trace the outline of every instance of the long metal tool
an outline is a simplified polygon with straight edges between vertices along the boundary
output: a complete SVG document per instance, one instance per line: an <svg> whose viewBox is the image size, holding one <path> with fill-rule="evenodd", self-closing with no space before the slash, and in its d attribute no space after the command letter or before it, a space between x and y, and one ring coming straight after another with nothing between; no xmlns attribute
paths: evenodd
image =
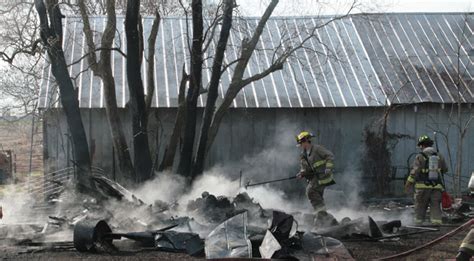
<svg viewBox="0 0 474 261"><path fill-rule="evenodd" d="M271 183L283 181L295 179L298 177L296 176L289 176L291 177L284 178L273 180L267 181L256 183L250 184L250 180L246 185L245 188L251 187L254 186L262 185Z"/></svg>

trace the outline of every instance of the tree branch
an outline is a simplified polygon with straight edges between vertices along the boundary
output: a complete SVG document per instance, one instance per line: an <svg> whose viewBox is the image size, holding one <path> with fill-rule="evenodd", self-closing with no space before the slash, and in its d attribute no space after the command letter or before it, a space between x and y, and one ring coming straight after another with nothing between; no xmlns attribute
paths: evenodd
<svg viewBox="0 0 474 261"><path fill-rule="evenodd" d="M86 55L88 59L90 67L94 73L94 74L99 75L100 75L100 69L98 65L98 62L97 57L95 52L96 50L93 38L93 33L90 25L89 16L87 11L87 7L85 5L85 1L78 1L78 4L80 12L83 22L83 28L84 36L86 39L86 43L88 48L88 52Z"/></svg>
<svg viewBox="0 0 474 261"><path fill-rule="evenodd" d="M111 51L115 51L122 55L125 58L127 58L127 55L119 48L105 48L99 47L101 48L97 48L92 51L85 54L81 57L74 61L70 64L67 65L70 66L71 66L81 62L81 61L89 56L89 54L94 53L98 51L104 51L102 50Z"/></svg>
<svg viewBox="0 0 474 261"><path fill-rule="evenodd" d="M8 55L6 52L2 51L0 53L1 56L4 61L10 64L12 64L16 56L17 55L22 53L24 54L28 54L33 56L40 52L38 51L39 47L39 43L41 43L41 39L36 39L31 46L31 50L22 49L18 49L14 51L11 55Z"/></svg>
<svg viewBox="0 0 474 261"><path fill-rule="evenodd" d="M286 61L286 59L284 59L272 64L269 68L265 69L263 72L259 73L256 74L245 79L238 83L238 85L242 88L246 86L252 82L257 81L263 78L276 71L284 69L283 68L283 66Z"/></svg>

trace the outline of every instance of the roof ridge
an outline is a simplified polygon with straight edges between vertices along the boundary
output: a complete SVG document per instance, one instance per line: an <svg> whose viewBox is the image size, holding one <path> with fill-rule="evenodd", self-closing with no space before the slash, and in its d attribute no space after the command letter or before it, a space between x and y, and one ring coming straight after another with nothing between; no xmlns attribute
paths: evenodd
<svg viewBox="0 0 474 261"><path fill-rule="evenodd" d="M363 13L353 13L348 16L378 16L385 15L389 16L398 15L411 15L415 16L420 15L473 15L474 12L389 12L371 13L367 13L361 12ZM331 15L318 15L310 16L312 15L296 16L274 16L270 17L270 20L287 19L303 19L326 18L330 18L344 15L339 15L335 14ZM165 20L167 19L184 20L187 18L183 16L168 16L161 18ZM260 19L260 16L242 16L238 18L247 19ZM106 18L106 15L90 15L89 18ZM66 15L67 18L81 18L81 15ZM154 19L154 16L143 16L143 19ZM126 15L117 15L118 18L124 18Z"/></svg>

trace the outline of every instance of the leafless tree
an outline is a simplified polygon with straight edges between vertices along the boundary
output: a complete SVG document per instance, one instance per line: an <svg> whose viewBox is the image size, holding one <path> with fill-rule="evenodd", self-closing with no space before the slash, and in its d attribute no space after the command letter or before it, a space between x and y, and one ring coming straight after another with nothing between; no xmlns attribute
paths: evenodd
<svg viewBox="0 0 474 261"><path fill-rule="evenodd" d="M244 76L248 68L251 57L259 50L257 46L267 23L279 1L271 0L257 25L254 29L248 28L250 34L242 39L240 46L232 46L241 50L238 58L222 66L221 72L228 70L232 76L229 86L222 101L217 108L211 90L212 80L206 90L208 97L199 136L197 151L194 152L196 125L196 115L197 98L202 92L201 76L203 68L202 62L203 56L202 51L207 49L213 40L213 36L219 26L222 34L223 26L222 11L217 10L208 20L209 25L204 33L202 26L202 1L193 1L192 7L193 20L192 18L193 34L192 46L189 51L191 55L191 63L190 86L185 105L186 113L177 115L184 118L184 136L178 169L179 173L192 179L203 172L205 158L218 132L221 122L236 96L245 86L262 79L276 71L281 70L290 57L295 57L298 50L308 48L307 43L312 39L317 37L316 31L336 20L346 17L356 5L355 1L346 14L335 17L308 29L308 34L298 42L293 40L298 36L297 32L287 32L274 51L273 58L267 68L263 68L262 71L246 78ZM217 76L213 74L214 80L218 81L222 75ZM211 57L215 60L218 56L218 52ZM247 24L244 17L242 24ZM177 117L176 124L181 122ZM215 49L220 52L221 47ZM218 8L223 6L219 3Z"/></svg>
<svg viewBox="0 0 474 261"><path fill-rule="evenodd" d="M113 46L113 41L115 37L116 25L115 0L107 0L105 4L107 18L107 22L102 36L100 48L100 60L97 59L96 50L96 44L94 43L93 32L90 25L89 18L89 11L85 1L79 1L78 4L83 23L83 31L86 38L88 52L87 55L89 66L96 76L100 77L104 85L104 92L106 112L111 134L114 147L117 154L120 172L129 180L135 180L135 174L128 146L127 144L117 106L115 87L115 80L112 73L111 62L111 54Z"/></svg>
<svg viewBox="0 0 474 261"><path fill-rule="evenodd" d="M466 50L470 45L467 39L473 36L468 26L473 23L474 18L470 15L466 14L464 17L464 21L460 29L457 34L457 44L454 51L456 55L455 82L456 93L457 95L455 104L453 104L449 118L451 123L456 129L458 137L458 145L456 149L456 162L454 172L454 190L457 196L461 194L461 186L460 188L463 162L463 146L465 136L474 117L471 109L468 109L466 120L463 116L463 109L464 97L471 95L472 98L472 92L470 89L473 85L472 80L464 80L464 74L471 72L470 67L472 67L472 62L469 54ZM468 60L467 64L463 64L463 60Z"/></svg>
<svg viewBox="0 0 474 261"><path fill-rule="evenodd" d="M11 114L23 116L29 115L35 111L37 102L38 94L36 86L38 86L41 79L41 69L38 65L42 58L40 41L37 36L39 30L33 4L32 2L24 1L8 1L0 5L0 63L1 73L3 76L0 80L0 91L2 99L2 105L0 109L2 114Z"/></svg>
<svg viewBox="0 0 474 261"><path fill-rule="evenodd" d="M152 165L152 161L150 153L149 142L147 132L148 124L147 111L144 92L143 83L141 76L141 60L143 49L143 45L141 25L140 18L140 0L129 0L127 4L125 22L125 28L127 43L127 64L126 68L130 98L129 104L131 111L132 119L134 154L134 160L135 168L139 182L150 178Z"/></svg>
<svg viewBox="0 0 474 261"><path fill-rule="evenodd" d="M35 0L35 7L39 17L40 23L40 31L41 41L48 54L51 65L51 69L60 90L60 98L71 134L73 143L73 149L78 169L78 184L80 188L91 189L96 188L91 178L91 166L90 155L86 136L80 112L77 95L74 89L73 83L70 77L62 47L63 33L62 20L63 16L57 1L53 0L46 1L46 3L41 0Z"/></svg>
<svg viewBox="0 0 474 261"><path fill-rule="evenodd" d="M211 76L208 89L208 94L201 127L199 145L194 163L192 176L194 177L202 173L204 169L204 160L206 155L208 134L215 108L216 101L218 96L218 87L222 73L223 61L232 24L233 4L234 6L233 0L224 0L223 15L223 19L219 38L216 49L216 53L213 62Z"/></svg>
<svg viewBox="0 0 474 261"><path fill-rule="evenodd" d="M107 64L110 59L110 52L121 50L111 46L115 30L114 19L115 13L126 13L127 52L122 54L127 56L127 70L130 92L130 107L133 117L133 134L135 156L133 161L134 171L140 173L140 181L148 178L152 170L147 131L147 122L153 94L153 73L147 73L148 97L144 96L143 86L140 72L143 53L143 32L141 28L140 15L154 14L157 18L152 25L152 32L158 31L160 16L156 15L156 8L163 15L179 13L185 15L187 24L192 22L193 36L188 35L189 48L188 52L191 58L191 68L189 75L184 69L179 92L179 106L172 135L165 149L165 154L159 168L163 170L173 166L179 139L183 136L178 172L186 176L194 177L202 173L206 156L215 139L222 121L236 96L247 86L270 75L274 72L281 70L290 59L298 59L297 54L300 50L319 52L308 47L308 43L314 39L322 43L318 38L317 31L334 21L346 17L356 5L356 1L346 14L328 19L322 23L311 26L304 25L305 36L301 37L300 33L282 29L281 42L274 46L272 58L260 72L246 76L251 58L259 52L268 52L257 47L260 41L266 25L279 1L271 0L256 26L249 26L245 18L240 19L241 26L246 23L248 27L238 46L232 46L240 51L235 60L222 63L225 56L226 30L230 10L237 11L235 4L225 0L214 6L203 8L203 1L193 0L190 7L180 2L180 11L164 11L165 6L175 6L176 1L119 1L105 0L103 1L83 1L77 10L78 1L65 1L71 8L71 12L80 12L84 21L84 30L87 41L88 52L85 58L89 61L90 69L103 80L106 100L106 107L115 147L125 150L123 135L120 131L120 122L115 120L116 106L113 77ZM91 29L88 25L88 15L105 14L108 16L106 29L102 37L101 47L97 48L91 36ZM222 101L216 105L217 85L224 71L229 72L231 76L229 86ZM199 116L197 112L197 99L203 92L207 92L208 97L199 135L196 134L196 124ZM207 88L202 87L203 60L213 59L212 80ZM148 71L153 71L154 33L149 38L147 63ZM220 32L217 51L207 57L206 53L210 45L216 45L216 32ZM126 154L121 162L126 165L123 169L131 169ZM187 96L184 92L187 82L189 86ZM61 100L65 96L61 88ZM198 140L197 150L193 149ZM96 52L101 52L98 58ZM327 49L324 54L329 54ZM189 11L192 15L188 16Z"/></svg>
<svg viewBox="0 0 474 261"><path fill-rule="evenodd" d="M466 98L474 96L472 89L473 83L472 78L468 75L472 73L472 59L469 53L469 44L468 39L473 37L468 26L474 22L471 14L465 14L462 22L457 26L452 28L455 36L455 44L446 46L446 57L453 66L451 70L444 71L441 74L446 84L451 84L456 91L453 97L454 103L447 105L449 108L449 112L447 116L448 122L445 124L439 122L431 116L431 122L429 128L442 136L446 144L451 169L453 173L452 179L454 195L460 196L462 189L461 184L463 165L463 160L464 144L466 135L471 126L474 116L472 107L466 103ZM456 141L451 140L452 134L454 130ZM455 148L453 142L457 145Z"/></svg>

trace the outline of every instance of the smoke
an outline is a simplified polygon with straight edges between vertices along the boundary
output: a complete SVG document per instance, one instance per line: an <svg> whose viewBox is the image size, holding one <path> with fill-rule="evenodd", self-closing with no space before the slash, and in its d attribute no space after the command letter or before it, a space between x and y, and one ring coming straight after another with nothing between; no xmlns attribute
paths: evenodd
<svg viewBox="0 0 474 261"><path fill-rule="evenodd" d="M34 200L32 196L27 191L17 190L16 187L8 185L3 188L2 192L3 196L0 199L0 205L2 208L3 217L0 221L0 235L1 243L8 243L7 240L10 239L20 240L33 238L41 232L45 225L44 221L48 218L37 210L31 208L31 204Z"/></svg>
<svg viewBox="0 0 474 261"><path fill-rule="evenodd" d="M10 185L3 188L3 197L0 197L0 206L2 207L3 217L0 221L0 224L17 224L21 223L26 222L34 223L40 221L42 217L37 215L31 208L31 202L33 202L33 195L31 195L27 192L22 190L17 190L16 186Z"/></svg>
<svg viewBox="0 0 474 261"><path fill-rule="evenodd" d="M312 214L313 210L305 194L306 181L302 180L290 180L264 185L245 188L246 183L255 183L294 176L299 170L299 156L300 150L295 145L294 136L302 129L288 121L280 121L274 128L276 135L270 135L273 139L265 140L265 146L261 149L245 156L240 160L229 162L225 164L213 166L195 181L191 187L185 187L185 179L171 173L157 173L156 178L135 191L136 195L149 203L159 200L171 203L177 202L181 207L182 212L189 201L201 197L202 192L208 192L216 196L222 196L232 198L244 191L264 208L281 210L290 213L299 212ZM345 217L356 218L371 215L375 218L386 219L393 219L400 216L392 217L364 209L362 205L362 194L366 188L360 168L360 157L363 151L363 146L351 152L348 162L338 164L336 154L336 166L346 165L346 167L335 174L336 185L327 188L325 192L325 201L329 211L339 220ZM186 215L192 213L180 212Z"/></svg>
<svg viewBox="0 0 474 261"><path fill-rule="evenodd" d="M201 197L203 192L207 192L213 195L232 198L241 193L245 192L257 202L262 205L263 208L274 209L290 212L301 210L299 206L304 204L298 204L290 199L283 191L269 186L262 186L250 187L246 190L244 184L240 185L240 179L233 179L227 176L225 168L219 167L215 167L205 173L195 181L191 187L186 192L185 179L176 174L164 173L159 173L156 178L134 191L134 194L148 203L152 203L158 200L170 203L177 203L181 206L186 206L188 202L197 198Z"/></svg>
<svg viewBox="0 0 474 261"><path fill-rule="evenodd" d="M137 196L145 202L151 205L154 201L158 200L169 203L177 202L177 200L183 191L186 186L186 181L184 177L167 172L156 173L156 178L146 183L134 191L132 192Z"/></svg>
<svg viewBox="0 0 474 261"><path fill-rule="evenodd" d="M299 170L299 149L295 145L294 136L300 129L288 122L283 122L273 127L276 134L274 139L265 141L266 146L240 159L225 164L213 166L206 171L203 175L197 178L191 186L187 186L187 180L179 175L169 172L156 173L156 178L144 184L133 191L134 195L146 203L141 207L133 206L124 201L110 200L100 205L91 203L89 208L85 208L89 199L74 194L70 195L57 205L55 212L56 216L63 216L79 218L84 215L100 214L104 217L113 217L112 226L132 231L141 231L148 225L159 227L163 225L151 221L157 217L150 210L150 206L160 205L164 202L178 207L159 214L164 218L183 216L195 217L196 213L187 212L187 206L190 201L200 197L204 191L217 196L232 198L240 193L245 192L265 209L272 209L279 210L289 213L314 213L305 194L306 181L293 179L259 186L246 187L247 182L254 183L294 176ZM392 220L398 218L405 222L411 219L407 211L394 215L381 211L375 211L362 207L361 193L365 187L359 165L358 157L361 151L353 151L351 159L345 164L347 167L339 173L335 173L336 185L326 188L325 195L325 201L329 212L339 220L345 217L353 219L369 215L378 220ZM23 219L35 220L42 224L48 221L47 217L34 214L28 206L31 199L25 194L21 196L14 196L4 197L0 202L4 211L4 219L0 220L2 224L18 222ZM70 240L70 233L63 233L64 240ZM295 215L295 218L300 218L304 215ZM336 167L338 162L336 154Z"/></svg>
<svg viewBox="0 0 474 261"><path fill-rule="evenodd" d="M156 173L156 178L134 191L137 196L149 203L159 200L170 203L177 202L181 205L186 205L188 201L198 198L205 191L217 196L234 197L241 192L246 192L265 208L271 208L289 211L295 211L303 206L308 208L307 201L304 197L305 187L305 181L290 180L263 186L249 187L246 191L244 188L247 183L253 183L295 176L299 170L299 149L295 145L295 136L301 129L296 125L284 119L274 126L272 126L273 130L278 135L269 135L269 139L264 141L264 147L255 151L251 154L245 155L241 160L236 160L213 166L202 175L194 181L193 185L188 189L185 185L185 179L171 173Z"/></svg>
<svg viewBox="0 0 474 261"><path fill-rule="evenodd" d="M302 198L294 195L289 195L282 190L273 186L265 185L245 188L244 184L240 187L240 179L233 179L226 176L227 170L222 167L215 167L208 171L198 178L188 190L184 192L185 184L185 180L178 175L167 173L160 173L156 179L151 181L135 191L135 194L147 202L151 203L157 200L173 203L177 202L181 208L174 214L178 215L189 216L197 218L194 213L188 213L185 208L190 201L200 197L203 192L208 192L213 195L227 197L231 199L240 193L245 192L265 209L271 209L283 211L287 213L313 213L313 209L306 197ZM325 201L329 212L338 220L348 217L354 219L365 217L369 215L376 220L391 220L400 219L405 224L412 224L412 216L410 208L400 211L387 211L382 208L374 209L369 209L362 204L362 198L360 197L361 175L360 171L351 171L347 170L338 176L347 178L338 180L338 184L334 186L327 188L325 192ZM305 181L292 180L287 186L294 186Z"/></svg>

